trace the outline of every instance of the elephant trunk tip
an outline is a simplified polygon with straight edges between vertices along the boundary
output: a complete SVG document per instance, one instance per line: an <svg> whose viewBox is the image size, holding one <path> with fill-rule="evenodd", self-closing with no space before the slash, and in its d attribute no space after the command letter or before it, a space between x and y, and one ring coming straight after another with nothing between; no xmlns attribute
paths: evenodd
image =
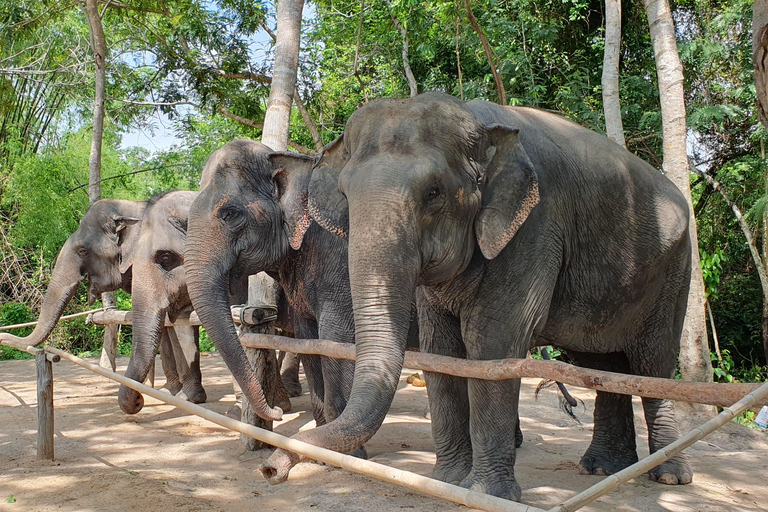
<svg viewBox="0 0 768 512"><path fill-rule="evenodd" d="M144 400L142 395L136 391L121 384L119 391L119 404L122 411L127 414L136 414L142 410L144 405Z"/></svg>
<svg viewBox="0 0 768 512"><path fill-rule="evenodd" d="M277 421L282 421L283 410L279 407L276 406L272 408L267 407L265 409L265 414L266 418L262 418L266 420Z"/></svg>
<svg viewBox="0 0 768 512"><path fill-rule="evenodd" d="M301 456L281 449L277 449L260 467L259 470L270 485L277 485L285 482L288 478L291 468L301 461Z"/></svg>

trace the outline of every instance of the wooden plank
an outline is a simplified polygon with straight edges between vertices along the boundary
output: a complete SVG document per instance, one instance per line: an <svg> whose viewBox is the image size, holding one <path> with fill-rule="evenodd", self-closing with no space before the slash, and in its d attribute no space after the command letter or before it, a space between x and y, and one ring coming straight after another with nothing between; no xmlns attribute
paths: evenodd
<svg viewBox="0 0 768 512"><path fill-rule="evenodd" d="M614 393L727 407L758 388L761 384L751 383L705 383L631 375L580 368L563 362L528 359L510 359L479 361L406 351L404 367L482 380L502 380L525 377L543 378L570 385ZM241 343L246 347L275 349L304 354L317 354L340 359L355 360L355 345L323 340L304 340L264 334L246 334L241 336ZM758 405L768 405L768 398L762 398Z"/></svg>
<svg viewBox="0 0 768 512"><path fill-rule="evenodd" d="M37 390L38 424L37 449L37 460L54 460L54 420L53 397L53 378L52 363L47 359L45 350L39 350L36 355Z"/></svg>

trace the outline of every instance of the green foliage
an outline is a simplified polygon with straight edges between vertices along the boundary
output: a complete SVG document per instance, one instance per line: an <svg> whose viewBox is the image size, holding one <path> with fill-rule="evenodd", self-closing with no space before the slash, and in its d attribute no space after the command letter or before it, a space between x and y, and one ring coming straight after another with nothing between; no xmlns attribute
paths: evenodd
<svg viewBox="0 0 768 512"><path fill-rule="evenodd" d="M217 351L217 350L205 329L202 327L200 327L199 342L200 352L213 352Z"/></svg>
<svg viewBox="0 0 768 512"><path fill-rule="evenodd" d="M705 292L708 300L717 300L717 285L719 284L722 271L722 264L728 259L722 249L717 248L713 254L709 254L702 249L700 256L703 277L705 285Z"/></svg>
<svg viewBox="0 0 768 512"><path fill-rule="evenodd" d="M32 313L25 304L10 302L0 305L0 326L13 325L27 323L34 320ZM0 350L2 350L2 354L0 354L0 360L17 359L28 359L34 357L25 352L9 347L2 346ZM17 336L26 336L33 330L32 326L4 331Z"/></svg>

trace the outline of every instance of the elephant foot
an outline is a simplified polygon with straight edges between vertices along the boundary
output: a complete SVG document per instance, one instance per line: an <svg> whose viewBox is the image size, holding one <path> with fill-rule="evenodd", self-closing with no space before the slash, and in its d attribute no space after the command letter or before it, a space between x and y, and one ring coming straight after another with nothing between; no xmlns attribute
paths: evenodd
<svg viewBox="0 0 768 512"><path fill-rule="evenodd" d="M458 484L462 487L512 501L520 501L522 494L522 489L513 476L505 478L496 472L490 472L486 477L482 478L478 477L473 470Z"/></svg>
<svg viewBox="0 0 768 512"><path fill-rule="evenodd" d="M296 379L290 378L285 378L289 375L284 375L282 379L283 385L291 398L300 396L302 393L302 387L300 382Z"/></svg>
<svg viewBox="0 0 768 512"><path fill-rule="evenodd" d="M242 411L240 406L236 404L232 406L225 412L225 416L226 416L237 421L241 420Z"/></svg>
<svg viewBox="0 0 768 512"><path fill-rule="evenodd" d="M583 475L599 475L603 476L613 474L637 462L638 459L636 451L620 451L616 449L595 450L591 446L582 457L579 463L579 473Z"/></svg>
<svg viewBox="0 0 768 512"><path fill-rule="evenodd" d="M515 431L515 448L519 448L523 443L524 439L523 434L520 428L519 421Z"/></svg>
<svg viewBox="0 0 768 512"><path fill-rule="evenodd" d="M366 460L368 459L367 449L363 446L353 451L348 453L348 455L361 459Z"/></svg>
<svg viewBox="0 0 768 512"><path fill-rule="evenodd" d="M693 471L687 458L683 455L674 457L653 469L648 473L651 479L660 483L668 485L684 485L692 483Z"/></svg>
<svg viewBox="0 0 768 512"><path fill-rule="evenodd" d="M185 399L190 402L196 404L205 403L207 399L207 394L202 386L196 386L189 389L185 389L177 396L181 399L181 394L184 394L186 398Z"/></svg>
<svg viewBox="0 0 768 512"><path fill-rule="evenodd" d="M438 460L433 470L432 478L454 485L458 485L470 474L472 467L471 457L467 462L462 462L455 460L446 461Z"/></svg>
<svg viewBox="0 0 768 512"><path fill-rule="evenodd" d="M175 396L182 390L183 386L180 381L168 381L163 388L171 394Z"/></svg>

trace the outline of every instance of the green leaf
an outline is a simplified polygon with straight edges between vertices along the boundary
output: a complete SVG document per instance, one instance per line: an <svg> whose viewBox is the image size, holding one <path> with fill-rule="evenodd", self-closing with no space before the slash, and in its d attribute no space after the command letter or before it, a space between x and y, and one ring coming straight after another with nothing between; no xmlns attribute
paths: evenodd
<svg viewBox="0 0 768 512"><path fill-rule="evenodd" d="M16 502L16 499L14 495L10 495L6 500L6 504L7 503L11 504Z"/></svg>

